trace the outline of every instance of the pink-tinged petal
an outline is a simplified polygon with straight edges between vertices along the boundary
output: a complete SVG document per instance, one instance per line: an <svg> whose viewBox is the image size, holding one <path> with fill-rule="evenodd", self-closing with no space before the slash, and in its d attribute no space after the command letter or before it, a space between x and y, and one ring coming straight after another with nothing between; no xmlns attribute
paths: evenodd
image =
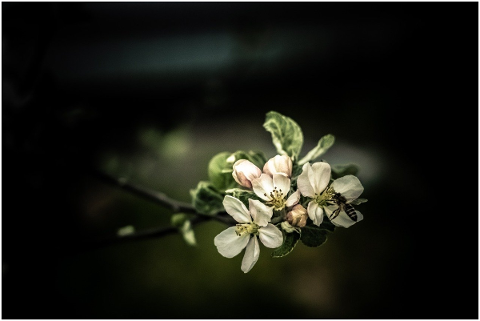
<svg viewBox="0 0 480 321"><path fill-rule="evenodd" d="M254 222L260 226L266 226L270 221L273 214L273 208L269 207L260 201L258 200L249 199L249 205L250 213L252 217Z"/></svg>
<svg viewBox="0 0 480 321"><path fill-rule="evenodd" d="M286 155L276 155L276 156L272 158L265 164L263 168L263 172L273 177L273 174L282 174L288 177L291 177L292 171L292 161L290 157Z"/></svg>
<svg viewBox="0 0 480 321"><path fill-rule="evenodd" d="M341 211L340 214L334 219L330 221L334 224L334 225L342 227L347 228L362 220L363 220L363 215L358 211L356 211L357 216L357 220L355 221L350 218L346 213L345 211Z"/></svg>
<svg viewBox="0 0 480 321"><path fill-rule="evenodd" d="M363 193L364 189L361 183L357 177L353 175L347 175L333 181L332 186L335 192L342 194L346 198L348 203L359 197Z"/></svg>
<svg viewBox="0 0 480 321"><path fill-rule="evenodd" d="M252 237L248 243L244 256L242 260L241 268L244 273L246 273L250 271L258 260L260 252L260 248L259 246L258 239L256 236Z"/></svg>
<svg viewBox="0 0 480 321"><path fill-rule="evenodd" d="M252 183L253 190L257 196L266 201L270 200L270 194L273 190L274 189L273 180L270 176L266 174L262 174L259 178L253 180Z"/></svg>
<svg viewBox="0 0 480 321"><path fill-rule="evenodd" d="M273 177L273 183L276 188L282 192L285 196L289 193L290 187L290 179L287 177L281 174L274 174Z"/></svg>
<svg viewBox="0 0 480 321"><path fill-rule="evenodd" d="M259 229L259 237L262 242L266 247L271 248L276 248L283 244L283 235L281 231L271 223L268 223L268 225Z"/></svg>
<svg viewBox="0 0 480 321"><path fill-rule="evenodd" d="M297 191L290 195L286 202L286 207L291 207L298 203L298 202L300 199L300 192L298 189Z"/></svg>
<svg viewBox="0 0 480 321"><path fill-rule="evenodd" d="M309 163L305 163L302 168L302 173L298 176L297 181L297 186L298 190L300 190L301 194L307 197L313 198L315 197L315 193L312 185L310 182L309 176L312 169L311 170L311 166Z"/></svg>
<svg viewBox="0 0 480 321"><path fill-rule="evenodd" d="M252 221L250 214L248 210L244 204L238 199L229 195L226 195L223 201L223 205L225 209L226 212L234 218L237 222L242 223L247 223Z"/></svg>
<svg viewBox="0 0 480 321"><path fill-rule="evenodd" d="M320 226L323 221L324 213L324 212L323 208L318 205L317 203L312 201L313 202L309 202L308 206L307 211L309 217L313 222L316 226Z"/></svg>
<svg viewBox="0 0 480 321"><path fill-rule="evenodd" d="M214 238L214 243L217 248L218 252L225 257L231 258L237 255L246 247L248 242L250 238L250 234L246 234L242 236L238 236L236 233L236 227L234 226L228 228L219 234Z"/></svg>
<svg viewBox="0 0 480 321"><path fill-rule="evenodd" d="M245 159L240 159L234 163L232 175L236 182L242 186L252 189L252 185L251 181L256 178L260 177L262 173L260 169L255 165L251 162Z"/></svg>
<svg viewBox="0 0 480 321"><path fill-rule="evenodd" d="M324 162L317 162L313 164L312 165L312 172L315 174L309 176L311 184L312 184L314 191L318 194L325 190L325 189L330 181L331 175L331 167L328 163Z"/></svg>

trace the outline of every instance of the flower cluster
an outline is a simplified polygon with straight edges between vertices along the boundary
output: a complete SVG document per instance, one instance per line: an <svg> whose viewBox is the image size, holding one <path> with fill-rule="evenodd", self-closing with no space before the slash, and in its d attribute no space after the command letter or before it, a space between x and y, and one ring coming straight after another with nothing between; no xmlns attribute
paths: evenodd
<svg viewBox="0 0 480 321"><path fill-rule="evenodd" d="M241 270L246 273L250 271L258 260L260 252L259 240L266 247L273 249L272 257L283 257L292 251L300 239L305 246L315 247L325 243L327 232L333 232L336 227L348 228L363 219L363 215L354 207L367 200L359 198L364 189L356 175L357 169L356 165L331 166L327 161L313 161L325 153L333 144L334 138L331 134L321 138L316 147L299 160L299 156L303 142L303 136L300 128L292 119L275 112L269 112L264 126L271 133L273 142L277 150L277 155L267 160L262 153L238 151L234 153L223 152L215 156L209 164L209 182L199 182L197 189L191 191L194 206L203 214L216 215L224 211L236 221L236 225L228 228L214 238L214 243L221 255L228 258L235 257L245 249Z"/></svg>

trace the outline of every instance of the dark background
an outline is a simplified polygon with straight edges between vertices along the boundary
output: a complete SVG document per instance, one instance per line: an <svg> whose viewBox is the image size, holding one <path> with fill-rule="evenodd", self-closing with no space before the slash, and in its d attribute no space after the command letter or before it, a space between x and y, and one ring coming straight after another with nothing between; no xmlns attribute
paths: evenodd
<svg viewBox="0 0 480 321"><path fill-rule="evenodd" d="M2 2L2 318L430 318L478 319L478 2L243 2L47 3ZM241 256L226 260L213 247L213 237L226 227L215 221L196 226L197 248L186 245L178 234L84 250L83 244L112 235L122 226L133 225L138 230L169 224L170 211L107 183L91 172L91 167L189 203L189 190L206 177L209 158L221 151L261 149L271 158L275 153L269 134L262 127L265 115L271 109L290 117L300 125L305 136L304 155L324 134L334 133L337 142L324 157L331 163L357 162L368 202L359 207L366 219L350 228L335 231L320 249L300 245L284 259L270 259L269 249L262 247L259 263L246 275L240 269Z"/></svg>

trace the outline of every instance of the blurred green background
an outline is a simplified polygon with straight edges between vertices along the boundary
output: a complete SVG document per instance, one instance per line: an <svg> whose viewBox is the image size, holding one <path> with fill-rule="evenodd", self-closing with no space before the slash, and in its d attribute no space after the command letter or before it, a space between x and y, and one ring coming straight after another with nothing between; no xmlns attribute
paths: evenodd
<svg viewBox="0 0 480 321"><path fill-rule="evenodd" d="M331 2L247 2L43 3L2 2L2 318L157 318L429 318L478 319L478 2L427 2L371 3ZM300 243L290 255L276 260L270 257L271 250L262 246L259 261L247 275L239 269L243 254L229 260L218 254L212 239L226 227L219 222L205 222L195 227L197 247L188 246L178 234L84 250L82 245L114 235L120 227L131 225L140 230L169 225L173 212L101 180L88 169L93 168L189 203L189 190L206 178L209 158L222 151L261 150L269 157L276 155L270 134L262 128L266 113L272 109L290 117L301 126L305 139L303 155L325 134L334 134L337 143L322 157L331 164L357 163L368 203L358 206L366 219L348 229L336 229L321 248L309 248Z"/></svg>

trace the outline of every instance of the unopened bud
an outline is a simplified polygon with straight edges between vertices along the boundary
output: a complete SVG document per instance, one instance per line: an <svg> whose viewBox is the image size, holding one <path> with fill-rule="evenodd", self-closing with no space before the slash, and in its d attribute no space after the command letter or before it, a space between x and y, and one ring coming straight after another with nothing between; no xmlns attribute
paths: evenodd
<svg viewBox="0 0 480 321"><path fill-rule="evenodd" d="M293 226L300 227L304 227L306 224L308 216L307 211L302 205L298 204L293 207L291 211L288 212L287 217L287 221Z"/></svg>
<svg viewBox="0 0 480 321"><path fill-rule="evenodd" d="M276 156L268 160L266 164L265 164L263 168L263 172L273 177L273 174L281 174L285 175L290 178L292 174L292 161L290 157L286 155L276 155Z"/></svg>
<svg viewBox="0 0 480 321"><path fill-rule="evenodd" d="M298 227L294 227L287 222L288 221L284 221L281 223L281 227L285 232L290 233L295 232L300 233L300 229Z"/></svg>
<svg viewBox="0 0 480 321"><path fill-rule="evenodd" d="M236 182L242 186L252 189L252 185L251 181L256 178L260 177L262 173L260 169L255 165L251 162L245 159L240 159L234 163L232 175Z"/></svg>

